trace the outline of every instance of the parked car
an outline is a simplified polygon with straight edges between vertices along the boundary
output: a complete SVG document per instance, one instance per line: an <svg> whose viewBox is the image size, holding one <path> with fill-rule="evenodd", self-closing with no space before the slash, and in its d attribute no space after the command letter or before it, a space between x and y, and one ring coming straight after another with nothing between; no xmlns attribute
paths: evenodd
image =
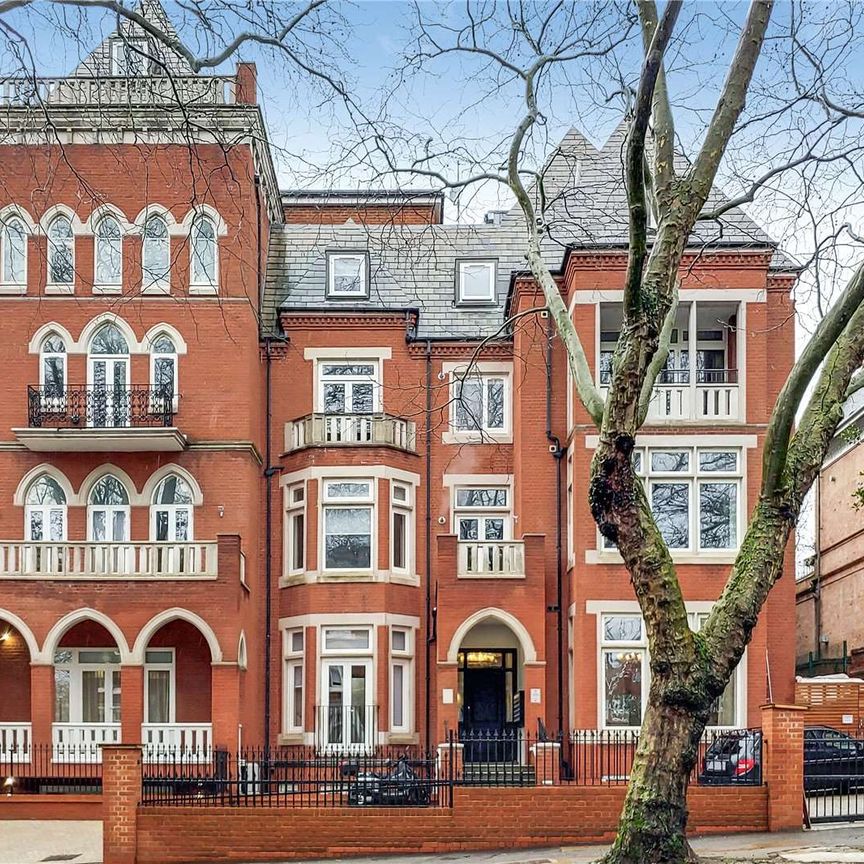
<svg viewBox="0 0 864 864"><path fill-rule="evenodd" d="M761 746L762 734L760 730L735 730L720 735L712 741L705 753L698 778L698 782L703 785L723 785L740 784L757 785L761 783Z"/></svg>
<svg viewBox="0 0 864 864"><path fill-rule="evenodd" d="M844 791L852 789L864 789L864 742L828 726L809 726L804 729L804 787L806 791ZM707 748L701 764L697 782L704 785L760 784L762 777L761 752L761 730L734 730L718 736Z"/></svg>

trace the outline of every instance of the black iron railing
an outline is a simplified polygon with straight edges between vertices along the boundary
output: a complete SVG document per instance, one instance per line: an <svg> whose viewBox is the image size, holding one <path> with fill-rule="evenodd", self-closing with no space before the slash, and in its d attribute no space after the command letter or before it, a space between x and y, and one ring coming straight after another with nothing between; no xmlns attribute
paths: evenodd
<svg viewBox="0 0 864 864"><path fill-rule="evenodd" d="M447 807L452 806L452 779L440 775L437 757L415 748L378 748L373 752L348 753L302 747L245 749L237 753L215 751L210 760L191 763L178 751L176 761L163 752L158 761L144 765L142 803L147 805L266 807Z"/></svg>
<svg viewBox="0 0 864 864"><path fill-rule="evenodd" d="M34 744L23 741L15 744L8 743L0 749L0 782L3 787L0 794L6 795L33 794L101 794L102 780L101 747L96 744Z"/></svg>
<svg viewBox="0 0 864 864"><path fill-rule="evenodd" d="M172 391L158 388L77 386L64 388L29 385L28 390L28 425L33 428L108 428L172 426L175 409L175 397Z"/></svg>

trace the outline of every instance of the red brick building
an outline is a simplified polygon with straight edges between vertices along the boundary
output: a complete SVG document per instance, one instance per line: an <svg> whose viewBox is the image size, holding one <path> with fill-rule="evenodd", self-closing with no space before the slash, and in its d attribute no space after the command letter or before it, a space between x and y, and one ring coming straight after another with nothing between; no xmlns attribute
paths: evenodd
<svg viewBox="0 0 864 864"><path fill-rule="evenodd" d="M588 471L596 431L575 398L561 348L525 267L519 214L492 213L482 225L445 224L440 193L279 192L257 99L254 67L240 64L235 76L195 76L173 56L152 67L128 47L144 37L130 28L109 39L67 80L5 85L0 152L6 181L0 194L0 294L5 336L0 345L6 395L0 413L0 750L24 741L63 747L114 741L202 748L278 742L323 747L439 742L449 733L638 728L650 677L644 630L624 566L596 531L587 506ZM735 210L696 233L681 270L680 320L636 454L662 531L673 549L694 628L719 595L757 493L766 420L793 358L792 273L770 239L741 212ZM602 386L617 336L626 256L620 130L598 151L573 129L550 157L546 190L554 199L546 254ZM793 698L794 577L790 560L714 719L716 727L758 724L760 704Z"/></svg>

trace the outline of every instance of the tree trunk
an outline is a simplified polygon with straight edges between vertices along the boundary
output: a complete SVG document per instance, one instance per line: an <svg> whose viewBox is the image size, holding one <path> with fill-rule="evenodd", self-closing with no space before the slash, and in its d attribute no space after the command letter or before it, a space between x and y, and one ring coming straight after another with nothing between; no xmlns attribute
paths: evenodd
<svg viewBox="0 0 864 864"><path fill-rule="evenodd" d="M698 747L707 719L705 712L674 704L659 697L661 692L669 693L669 683L654 677L637 749L631 771L629 784L615 842L603 860L604 864L681 864L697 860L686 839L687 812L686 796L690 774L698 758Z"/></svg>

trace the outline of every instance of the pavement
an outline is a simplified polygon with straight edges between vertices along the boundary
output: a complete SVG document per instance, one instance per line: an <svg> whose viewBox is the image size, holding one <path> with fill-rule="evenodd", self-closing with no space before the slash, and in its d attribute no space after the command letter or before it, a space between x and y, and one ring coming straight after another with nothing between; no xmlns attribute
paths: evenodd
<svg viewBox="0 0 864 864"><path fill-rule="evenodd" d="M813 830L766 834L724 835L693 839L692 844L697 854L709 861L727 864L754 863L789 864L864 864L864 822L851 825L821 827ZM0 821L0 864L64 864L101 864L101 823L93 821L82 822L62 821ZM380 864L384 859L389 864L590 864L601 857L606 848L600 845L492 852L463 852L434 855L380 856L350 859L351 864Z"/></svg>

